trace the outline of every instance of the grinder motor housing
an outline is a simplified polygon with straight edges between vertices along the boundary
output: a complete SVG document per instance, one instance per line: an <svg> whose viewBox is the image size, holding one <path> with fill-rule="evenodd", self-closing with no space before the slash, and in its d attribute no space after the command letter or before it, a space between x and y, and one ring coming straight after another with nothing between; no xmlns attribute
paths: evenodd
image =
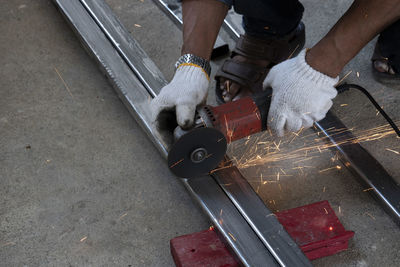
<svg viewBox="0 0 400 267"><path fill-rule="evenodd" d="M168 164L172 172L178 176L188 178L207 174L216 167L223 159L226 152L226 145L232 142L262 131L267 130L267 118L272 95L272 89L268 87L265 91L252 97L246 97L214 107L207 105L198 107L193 127L187 131L177 127L174 132L174 138L175 142L169 152L168 157Z"/></svg>

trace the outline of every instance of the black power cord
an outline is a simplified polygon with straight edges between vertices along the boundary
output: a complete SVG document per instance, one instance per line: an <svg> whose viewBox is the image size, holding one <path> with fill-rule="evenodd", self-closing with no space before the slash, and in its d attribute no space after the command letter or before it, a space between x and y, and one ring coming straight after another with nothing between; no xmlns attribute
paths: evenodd
<svg viewBox="0 0 400 267"><path fill-rule="evenodd" d="M353 89L357 89L363 93L365 95L366 95L371 102L380 113L387 121L391 126L399 137L400 137L400 131L399 129L393 121L380 106L377 102L368 91L364 88L358 85L354 84L346 84L346 83L336 87L338 93L341 93L353 88Z"/></svg>

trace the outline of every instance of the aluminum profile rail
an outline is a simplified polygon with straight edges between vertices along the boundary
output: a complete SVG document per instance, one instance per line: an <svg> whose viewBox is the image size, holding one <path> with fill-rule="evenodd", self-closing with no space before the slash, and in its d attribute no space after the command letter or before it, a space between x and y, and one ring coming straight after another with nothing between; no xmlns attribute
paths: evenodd
<svg viewBox="0 0 400 267"><path fill-rule="evenodd" d="M136 52L141 50L118 21L104 1L89 1L53 0L57 5L79 37L84 45L108 77L121 99L164 157L167 155L168 145L151 126L148 105L152 97L158 93L159 87L152 87L151 84L158 84L153 79L159 78L159 85L165 84L165 80L159 75L154 65L148 62L148 57ZM253 198L257 197L248 184L241 185L233 191L228 188L222 188L215 177L207 176L195 179L182 179L184 184L209 217L239 261L245 266L311 266L308 260L281 227L277 220L267 220L276 233L270 245L266 246L260 236L263 232L253 228L262 218L258 221L249 222L249 216L244 216L243 209L237 208L242 206L236 203L239 199L233 199L228 196L242 194L243 198L252 193ZM259 213L263 216L270 213L264 205L265 210ZM216 172L215 176L226 179L230 178ZM237 174L235 179L244 178ZM251 191L243 191L243 187ZM289 237L289 242L284 238ZM262 200L258 199L260 205Z"/></svg>

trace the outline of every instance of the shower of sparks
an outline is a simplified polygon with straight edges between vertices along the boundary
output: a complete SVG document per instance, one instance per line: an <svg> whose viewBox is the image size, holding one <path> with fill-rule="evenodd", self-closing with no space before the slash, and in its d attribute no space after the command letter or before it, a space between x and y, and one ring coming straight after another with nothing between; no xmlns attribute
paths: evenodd
<svg viewBox="0 0 400 267"><path fill-rule="evenodd" d="M312 134L299 136L293 135L300 141L305 141L301 147L293 149L289 144L292 140L268 141L264 141L268 136L268 131L254 138L246 139L243 153L241 157L236 158L232 158L230 165L236 166L240 169L244 169L256 166L261 166L270 163L282 162L286 160L293 160L298 164L316 157L320 154L328 151L328 150L337 146L369 142L385 138L396 134L390 125L388 124L365 130L355 131L353 135L349 138L339 141L335 144L330 143L328 137L321 136L310 141L306 139ZM330 136L341 136L349 131L353 131L353 129L336 129L332 128L328 131ZM318 171L323 172L333 169L340 170L342 167L338 165ZM387 150L397 154L400 152L387 147ZM338 160L339 156L337 153L333 158L332 161ZM300 165L295 168L301 170L305 167ZM264 179L259 181L264 184ZM226 166L221 168L227 168ZM323 132L318 132L318 134Z"/></svg>

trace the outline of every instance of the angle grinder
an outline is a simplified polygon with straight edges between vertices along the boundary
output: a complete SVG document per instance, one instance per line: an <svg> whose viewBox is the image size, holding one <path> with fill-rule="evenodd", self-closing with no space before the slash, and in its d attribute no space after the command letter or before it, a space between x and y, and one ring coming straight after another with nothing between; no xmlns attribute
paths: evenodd
<svg viewBox="0 0 400 267"><path fill-rule="evenodd" d="M255 96L243 98L214 107L206 105L197 108L194 126L189 130L184 130L178 126L174 131L174 143L171 148L168 155L168 164L171 171L179 177L188 178L205 175L217 167L223 159L227 149L227 144L267 129L267 117L272 95L272 89L270 88Z"/></svg>

